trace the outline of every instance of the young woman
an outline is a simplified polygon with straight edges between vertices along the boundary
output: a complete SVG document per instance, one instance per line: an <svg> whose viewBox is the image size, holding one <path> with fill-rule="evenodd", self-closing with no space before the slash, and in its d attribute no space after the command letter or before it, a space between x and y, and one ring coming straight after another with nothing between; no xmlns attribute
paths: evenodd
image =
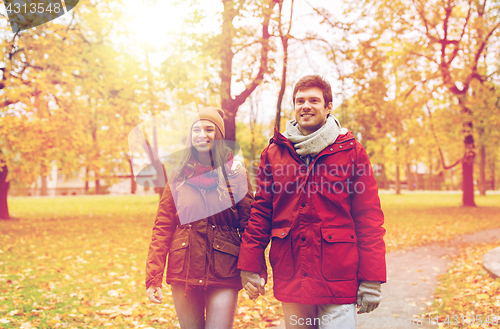
<svg viewBox="0 0 500 329"><path fill-rule="evenodd" d="M210 107L201 110L192 121L191 132L187 147L180 165L169 180L161 199L155 221L146 266L146 285L148 298L155 303L161 303L163 299L162 290L162 279L168 254L168 261L166 282L171 285L172 295L181 328L198 329L228 329L233 327L238 292L242 287L237 262L241 235L247 224L253 195L247 171L243 166L233 164L233 156L224 139L225 133L223 118L223 111L214 107Z"/></svg>

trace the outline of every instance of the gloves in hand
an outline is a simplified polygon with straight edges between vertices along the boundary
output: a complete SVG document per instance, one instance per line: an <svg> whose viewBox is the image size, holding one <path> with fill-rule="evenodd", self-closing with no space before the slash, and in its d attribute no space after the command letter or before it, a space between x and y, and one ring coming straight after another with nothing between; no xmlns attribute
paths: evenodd
<svg viewBox="0 0 500 329"><path fill-rule="evenodd" d="M358 314L364 313L368 313L372 311L377 308L382 298L381 295L381 283L377 281L362 281L358 289L357 296L357 305L361 307L358 311Z"/></svg>

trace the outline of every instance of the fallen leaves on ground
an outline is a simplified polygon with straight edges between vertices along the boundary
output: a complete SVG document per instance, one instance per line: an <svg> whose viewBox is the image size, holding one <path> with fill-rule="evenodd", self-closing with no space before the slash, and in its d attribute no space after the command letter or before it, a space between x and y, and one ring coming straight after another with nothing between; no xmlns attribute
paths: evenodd
<svg viewBox="0 0 500 329"><path fill-rule="evenodd" d="M0 233L2 237L0 248L0 328L178 328L178 323L168 285L164 285L165 303L160 305L153 304L146 300L144 281L144 266L158 202L158 195L145 196L100 196L49 198L9 198L11 214L19 219L0 222ZM446 239L461 234L499 226L498 216L500 196L496 195L475 199L482 207L475 209L466 209L459 207L460 195L416 195L381 195L383 209L385 213L387 233L385 239L389 250ZM266 287L266 294L251 302L241 291L234 328L264 328L277 325L282 317L281 305L273 296L271 279ZM493 300L484 296L490 292L479 292L475 302L484 303Z"/></svg>
<svg viewBox="0 0 500 329"><path fill-rule="evenodd" d="M165 303L158 305L150 303L146 298L144 282L144 268L158 201L158 195L146 196L46 198L28 198L10 199L11 211L18 220L0 221L0 233L2 237L0 252L0 328L179 328L169 286L164 284ZM279 323L281 309L280 304L272 295L272 278L266 287L267 294L252 302L241 290L234 328L265 328Z"/></svg>
<svg viewBox="0 0 500 329"><path fill-rule="evenodd" d="M440 275L434 303L428 309L427 315L434 319L437 315L440 323L444 323L448 319L450 325L444 325L448 328L483 328L498 327L500 323L500 278L494 278L483 268L482 259L485 253L494 248L500 246L500 241L492 243L463 246L459 251L458 255L454 257L453 263L446 274Z"/></svg>

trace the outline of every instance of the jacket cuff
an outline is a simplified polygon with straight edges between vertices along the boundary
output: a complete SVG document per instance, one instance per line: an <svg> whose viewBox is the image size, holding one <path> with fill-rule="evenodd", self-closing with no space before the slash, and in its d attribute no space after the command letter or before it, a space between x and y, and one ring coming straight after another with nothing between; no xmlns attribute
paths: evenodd
<svg viewBox="0 0 500 329"><path fill-rule="evenodd" d="M147 289L152 286L157 287L163 288L162 287L162 275L158 275L157 277L153 277L152 279L146 281L146 289Z"/></svg>

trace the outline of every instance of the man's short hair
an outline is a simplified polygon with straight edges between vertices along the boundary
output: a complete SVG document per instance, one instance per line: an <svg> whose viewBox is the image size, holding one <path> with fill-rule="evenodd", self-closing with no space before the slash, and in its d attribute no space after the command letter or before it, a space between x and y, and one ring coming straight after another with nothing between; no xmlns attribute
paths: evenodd
<svg viewBox="0 0 500 329"><path fill-rule="evenodd" d="M295 106L295 97L298 91L304 90L316 87L322 90L325 103L325 108L332 100L332 91L331 86L327 80L322 77L318 75L308 75L301 78L296 84L294 88L293 95L293 103Z"/></svg>

